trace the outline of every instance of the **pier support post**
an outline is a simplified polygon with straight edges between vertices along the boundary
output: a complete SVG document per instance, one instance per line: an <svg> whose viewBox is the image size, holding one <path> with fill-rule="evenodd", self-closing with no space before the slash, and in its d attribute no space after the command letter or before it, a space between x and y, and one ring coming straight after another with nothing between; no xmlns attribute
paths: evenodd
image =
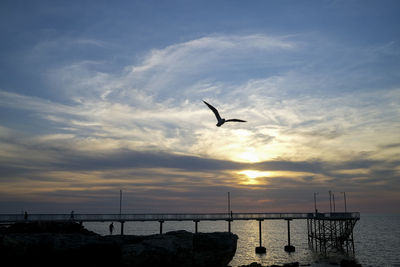
<svg viewBox="0 0 400 267"><path fill-rule="evenodd" d="M121 230L120 234L123 235L124 235L124 221L120 221L121 225Z"/></svg>
<svg viewBox="0 0 400 267"><path fill-rule="evenodd" d="M308 243L310 246L310 229L309 224L309 220L307 217L307 229Z"/></svg>
<svg viewBox="0 0 400 267"><path fill-rule="evenodd" d="M288 239L288 246L287 244L284 248L285 251L291 253L289 252L293 252L295 251L295 247L291 245L290 240L290 223L291 219L286 219L287 223Z"/></svg>
<svg viewBox="0 0 400 267"><path fill-rule="evenodd" d="M264 220L260 219L258 220L259 224L259 245L255 250L257 254L262 254L266 253L266 248L262 246L262 221Z"/></svg>
<svg viewBox="0 0 400 267"><path fill-rule="evenodd" d="M228 222L228 232L231 233L231 222L234 220L230 219L225 220Z"/></svg>
<svg viewBox="0 0 400 267"><path fill-rule="evenodd" d="M315 249L318 250L318 246L317 231L317 226L316 222L317 222L316 218L314 218L314 231L313 235L315 242Z"/></svg>
<svg viewBox="0 0 400 267"><path fill-rule="evenodd" d="M195 224L195 233L198 233L198 222L201 220L194 220Z"/></svg>
<svg viewBox="0 0 400 267"><path fill-rule="evenodd" d="M164 221L162 220L159 221L160 225L160 234L162 234L163 230L163 225Z"/></svg>

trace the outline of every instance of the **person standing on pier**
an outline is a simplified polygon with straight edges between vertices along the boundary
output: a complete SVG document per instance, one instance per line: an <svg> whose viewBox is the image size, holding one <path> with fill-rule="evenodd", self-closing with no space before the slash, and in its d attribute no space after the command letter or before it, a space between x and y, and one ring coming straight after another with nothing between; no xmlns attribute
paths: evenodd
<svg viewBox="0 0 400 267"><path fill-rule="evenodd" d="M112 222L109 227L110 235L112 235L114 227L113 222Z"/></svg>

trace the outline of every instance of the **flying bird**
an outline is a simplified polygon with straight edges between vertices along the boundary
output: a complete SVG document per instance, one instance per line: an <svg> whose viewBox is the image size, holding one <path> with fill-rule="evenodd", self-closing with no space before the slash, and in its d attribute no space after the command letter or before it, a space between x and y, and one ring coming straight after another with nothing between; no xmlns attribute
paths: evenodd
<svg viewBox="0 0 400 267"><path fill-rule="evenodd" d="M217 122L216 126L218 127L222 126L225 122L246 122L246 121L238 119L230 119L226 120L225 118L221 118L217 109L205 101L203 100L204 103L212 110L216 117L218 122Z"/></svg>

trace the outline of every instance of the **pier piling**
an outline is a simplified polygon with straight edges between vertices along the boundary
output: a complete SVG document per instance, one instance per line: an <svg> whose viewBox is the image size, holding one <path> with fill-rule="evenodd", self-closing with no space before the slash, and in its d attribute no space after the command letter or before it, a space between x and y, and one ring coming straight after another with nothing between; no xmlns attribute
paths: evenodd
<svg viewBox="0 0 400 267"><path fill-rule="evenodd" d="M287 223L288 239L288 246L287 244L284 248L285 251L291 253L289 252L293 252L295 251L295 247L291 245L290 238L290 223L291 219L286 219Z"/></svg>
<svg viewBox="0 0 400 267"><path fill-rule="evenodd" d="M163 230L163 226L164 220L161 220L159 221L160 225L160 234L162 234Z"/></svg>
<svg viewBox="0 0 400 267"><path fill-rule="evenodd" d="M120 234L123 235L124 235L124 221L120 221L121 225L121 230Z"/></svg>
<svg viewBox="0 0 400 267"><path fill-rule="evenodd" d="M264 220L260 219L256 221L260 222L259 223L259 245L255 250L257 254L262 254L266 253L266 248L262 246L262 221Z"/></svg>
<svg viewBox="0 0 400 267"><path fill-rule="evenodd" d="M231 221L233 221L229 219L227 220L228 222L228 232L231 233Z"/></svg>

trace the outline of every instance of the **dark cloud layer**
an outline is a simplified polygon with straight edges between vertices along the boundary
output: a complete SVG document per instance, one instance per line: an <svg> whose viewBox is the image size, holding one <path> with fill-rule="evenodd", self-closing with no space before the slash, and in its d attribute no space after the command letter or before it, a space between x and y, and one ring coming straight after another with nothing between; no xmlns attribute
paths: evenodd
<svg viewBox="0 0 400 267"><path fill-rule="evenodd" d="M320 207L327 207L326 193L330 190L338 192L346 191L351 196L351 192L367 194L376 190L384 190L388 192L397 192L400 188L398 168L400 161L371 160L367 158L336 162L318 160L302 161L273 160L256 163L245 163L169 153L164 151L137 151L126 149L97 153L92 153L65 147L56 149L32 146L29 150L35 150L38 155L47 153L56 156L51 160L38 165L19 162L13 162L25 167L14 167L3 162L1 170L2 182L32 181L34 183L66 183L62 188L46 191L39 191L35 193L6 193L1 198L4 203L8 203L4 210L12 211L21 206L25 207L27 200L35 210L54 210L48 207L69 207L82 211L97 210L96 203L112 213L119 190L123 189L129 205L126 212L173 212L198 210L218 212L225 210L226 192L231 192L236 211L260 211L264 210L274 211L296 209L308 210L312 205L313 192L321 192ZM257 177L257 184L240 185L237 180L246 178L237 174L243 170L252 170L275 173L272 177Z"/></svg>

